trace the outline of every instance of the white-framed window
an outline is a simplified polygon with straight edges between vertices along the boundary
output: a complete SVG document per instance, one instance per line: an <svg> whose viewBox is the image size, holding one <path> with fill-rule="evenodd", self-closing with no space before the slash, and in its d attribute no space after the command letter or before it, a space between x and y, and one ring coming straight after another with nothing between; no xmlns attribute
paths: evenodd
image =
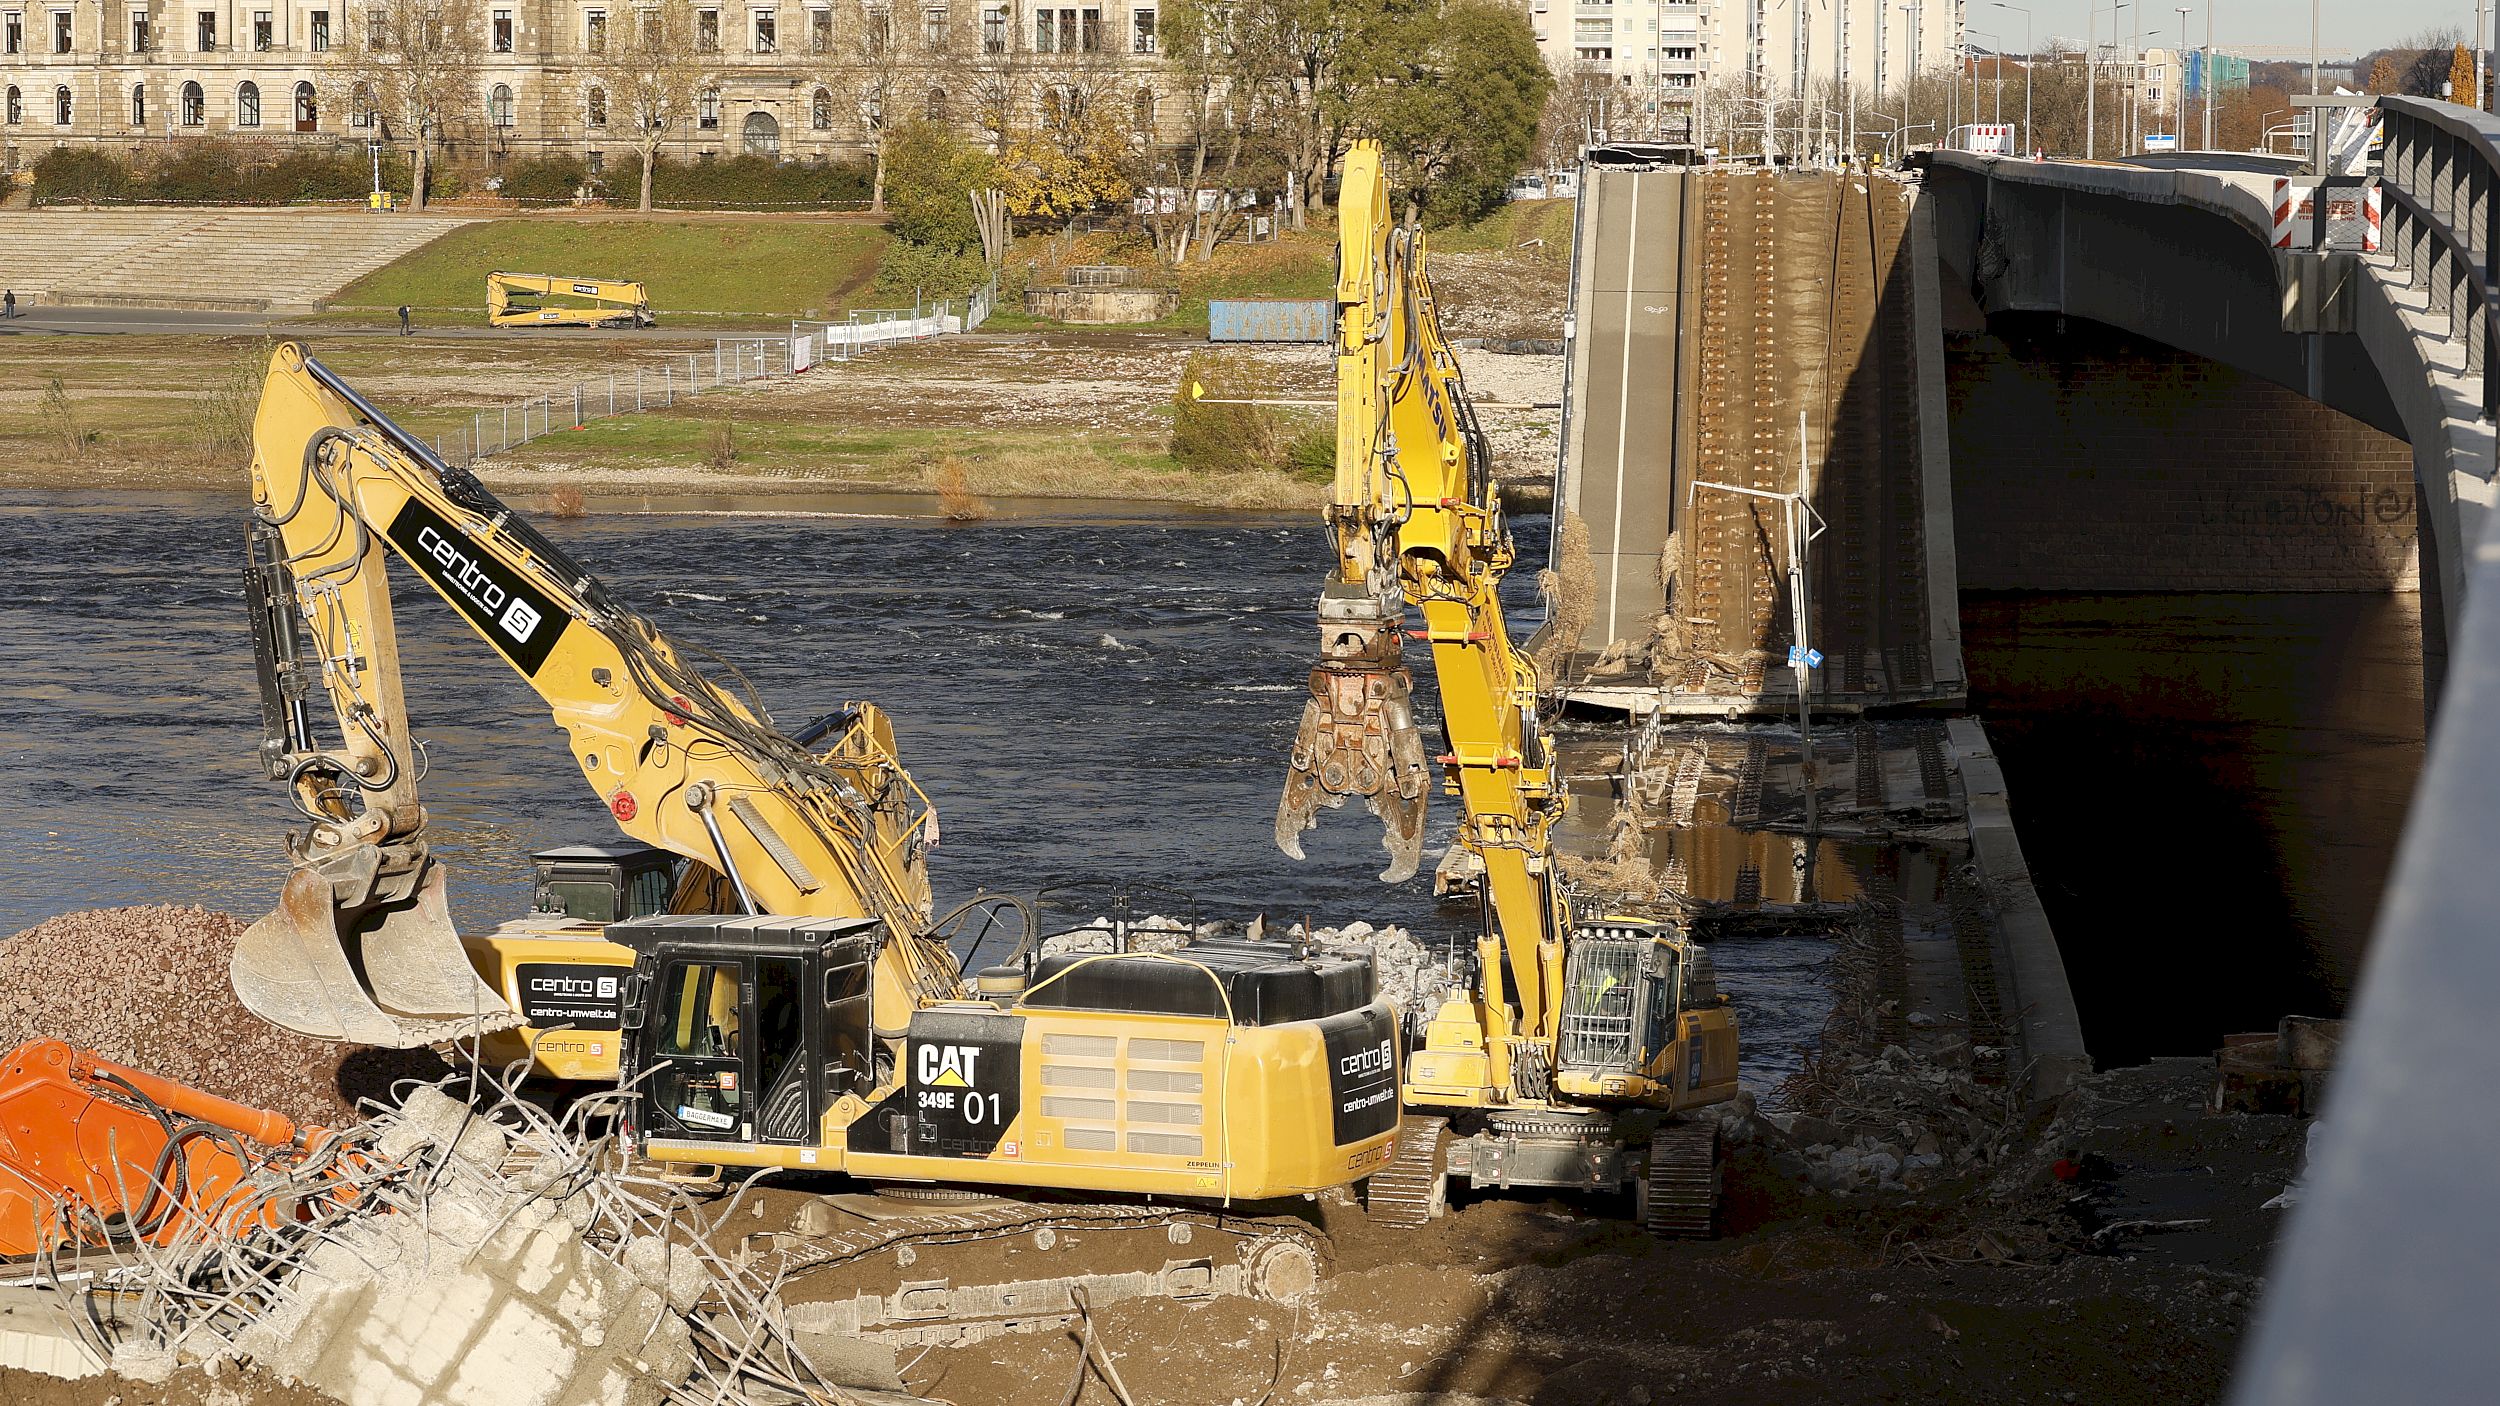
<svg viewBox="0 0 2500 1406"><path fill-rule="evenodd" d="M182 84L179 96L179 122L184 127L201 127L205 125L204 91L199 83L193 81Z"/></svg>
<svg viewBox="0 0 2500 1406"><path fill-rule="evenodd" d="M695 49L703 53L717 53L720 47L720 14L718 8L704 8L696 11Z"/></svg>
<svg viewBox="0 0 2500 1406"><path fill-rule="evenodd" d="M699 95L697 122L698 130L718 131L720 120L720 95L717 90L706 89Z"/></svg>
<svg viewBox="0 0 2500 1406"><path fill-rule="evenodd" d="M216 51L217 43L217 14L213 11L202 10L196 13L195 42L196 51L204 53Z"/></svg>
<svg viewBox="0 0 2500 1406"><path fill-rule="evenodd" d="M891 12L884 4L871 3L863 6L862 29L862 48L869 56L881 56L887 51L892 29Z"/></svg>
<svg viewBox="0 0 2500 1406"><path fill-rule="evenodd" d="M261 124L262 116L260 91L255 83L248 81L239 84L236 93L236 116L235 125L239 128L258 128Z"/></svg>
<svg viewBox="0 0 2500 1406"><path fill-rule="evenodd" d="M513 12L508 9L496 9L491 14L491 52L508 55L514 51L514 33Z"/></svg>
<svg viewBox="0 0 2500 1406"><path fill-rule="evenodd" d="M358 81L351 86L349 100L349 123L353 129L371 129L375 124L375 114L371 90L367 84Z"/></svg>
<svg viewBox="0 0 2500 1406"><path fill-rule="evenodd" d="M135 84L131 89L130 126L144 130L148 121L147 98L145 84Z"/></svg>
<svg viewBox="0 0 2500 1406"><path fill-rule="evenodd" d="M272 47L274 40L274 28L271 11L253 11L252 24L252 47L255 52L268 52Z"/></svg>
<svg viewBox="0 0 2500 1406"><path fill-rule="evenodd" d="M309 13L309 46L312 53L327 53L331 49L332 39L330 11L316 10Z"/></svg>
<svg viewBox="0 0 2500 1406"><path fill-rule="evenodd" d="M948 49L950 40L950 20L949 7L944 4L923 5L923 43L931 53L942 53Z"/></svg>
<svg viewBox="0 0 2500 1406"><path fill-rule="evenodd" d="M604 162L605 154L604 150L595 148L586 153L586 162L588 173L593 176L598 176L604 174Z"/></svg>
<svg viewBox="0 0 2500 1406"><path fill-rule="evenodd" d="M52 54L61 55L71 53L74 41L74 16L71 10L54 10L52 14Z"/></svg>
<svg viewBox="0 0 2500 1406"><path fill-rule="evenodd" d="M378 6L368 9L368 46L377 52L388 52L391 46L390 22L387 10Z"/></svg>
<svg viewBox="0 0 2500 1406"><path fill-rule="evenodd" d="M143 9L129 12L132 53L145 53L155 51L151 16Z"/></svg>
<svg viewBox="0 0 2500 1406"><path fill-rule="evenodd" d="M71 90L66 86L57 86L54 95L56 125L66 127L71 125L74 111Z"/></svg>
<svg viewBox="0 0 2500 1406"><path fill-rule="evenodd" d="M584 50L590 53L605 53L607 48L607 11L603 9L589 9L584 14Z"/></svg>
<svg viewBox="0 0 2500 1406"><path fill-rule="evenodd" d="M778 51L777 13L769 9L758 9L752 12L752 48L755 53L770 54Z"/></svg>
<svg viewBox="0 0 2500 1406"><path fill-rule="evenodd" d="M829 131L833 125L834 99L829 89L819 86L813 93L810 110L810 124L812 129L818 131Z"/></svg>
<svg viewBox="0 0 2500 1406"><path fill-rule="evenodd" d="M829 52L832 46L832 11L825 8L815 8L808 11L809 35L809 51L818 54Z"/></svg>
<svg viewBox="0 0 2500 1406"><path fill-rule="evenodd" d="M24 20L23 11L13 11L0 12L0 54L15 55L24 52Z"/></svg>
<svg viewBox="0 0 2500 1406"><path fill-rule="evenodd" d="M1008 9L1002 5L990 4L982 8L981 48L984 55L999 55L1007 52L1009 37Z"/></svg>
<svg viewBox="0 0 2500 1406"><path fill-rule="evenodd" d="M1668 46L1665 50L1666 59L1671 62L1693 62L1696 58L1696 48L1692 46Z"/></svg>
<svg viewBox="0 0 2500 1406"><path fill-rule="evenodd" d="M608 102L605 88L593 85L587 90L586 97L585 119L588 126L594 128L605 128L608 122Z"/></svg>
<svg viewBox="0 0 2500 1406"><path fill-rule="evenodd" d="M1131 51L1136 54L1149 55L1157 52L1157 11L1151 7L1141 7L1132 11Z"/></svg>
<svg viewBox="0 0 2500 1406"><path fill-rule="evenodd" d="M500 130L508 130L514 128L514 93L509 85L498 83L491 89L488 100L488 113L491 125Z"/></svg>
<svg viewBox="0 0 2500 1406"><path fill-rule="evenodd" d="M1058 53L1097 52L1101 50L1101 12L1099 8L1060 8L1035 10L1034 48L1035 52Z"/></svg>
<svg viewBox="0 0 2500 1406"><path fill-rule="evenodd" d="M4 102L0 102L0 116L4 116L6 125L14 126L23 123L23 99L21 89L15 85L9 85L5 91Z"/></svg>
<svg viewBox="0 0 2500 1406"><path fill-rule="evenodd" d="M316 132L319 127L319 103L316 88L310 81L299 81L293 88L293 117L295 130L300 133Z"/></svg>

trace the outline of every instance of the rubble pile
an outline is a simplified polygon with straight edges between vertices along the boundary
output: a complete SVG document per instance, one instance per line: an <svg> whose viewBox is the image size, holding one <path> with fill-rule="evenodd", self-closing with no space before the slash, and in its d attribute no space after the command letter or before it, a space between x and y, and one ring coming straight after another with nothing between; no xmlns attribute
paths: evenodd
<svg viewBox="0 0 2500 1406"><path fill-rule="evenodd" d="M443 1062L429 1051L394 1052L359 1049L300 1037L272 1026L244 1008L229 987L228 963L243 925L230 915L197 907L156 905L66 913L0 941L0 1051L40 1037L54 1039L208 1092L286 1114L301 1123L332 1126L355 1117L357 1097L382 1097L397 1079L441 1077Z"/></svg>
<svg viewBox="0 0 2500 1406"><path fill-rule="evenodd" d="M890 1371L856 1384L827 1379L794 1336L762 1276L710 1249L716 1227L739 1208L737 1196L708 1216L678 1187L632 1174L613 1139L584 1132L589 1120L615 1114L620 1094L583 1099L561 1123L481 1077L478 1089L456 1081L416 1089L402 1105L319 1142L301 1162L267 1156L235 1202L252 1216L198 1215L168 1244L64 1267L48 1287L76 1301L89 1348L122 1379L163 1382L184 1369L249 1367L353 1406L726 1406L859 1400L848 1387L895 1388ZM256 1199L279 1214L257 1215Z"/></svg>

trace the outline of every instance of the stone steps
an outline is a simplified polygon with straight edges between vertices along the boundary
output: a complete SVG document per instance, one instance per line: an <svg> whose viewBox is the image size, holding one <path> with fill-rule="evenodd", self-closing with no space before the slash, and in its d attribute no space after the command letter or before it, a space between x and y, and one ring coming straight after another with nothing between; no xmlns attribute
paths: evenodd
<svg viewBox="0 0 2500 1406"><path fill-rule="evenodd" d="M462 216L193 209L181 211L0 211L0 284L16 289L21 302L95 306L193 308L241 311L313 309L353 281L467 222Z"/></svg>

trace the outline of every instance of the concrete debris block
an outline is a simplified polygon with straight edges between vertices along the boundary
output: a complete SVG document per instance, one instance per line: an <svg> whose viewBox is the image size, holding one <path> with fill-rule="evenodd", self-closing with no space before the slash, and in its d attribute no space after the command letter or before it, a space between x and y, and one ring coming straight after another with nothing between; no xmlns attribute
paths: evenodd
<svg viewBox="0 0 2500 1406"><path fill-rule="evenodd" d="M692 1312L710 1278L703 1265L685 1249L655 1238L647 1237L628 1244L623 1258L626 1270L642 1283L661 1293L670 1307L680 1313Z"/></svg>
<svg viewBox="0 0 2500 1406"><path fill-rule="evenodd" d="M905 1389L899 1373L899 1356L895 1345L850 1336L799 1331L793 1334L794 1341L813 1366L835 1385L859 1390L900 1392Z"/></svg>
<svg viewBox="0 0 2500 1406"><path fill-rule="evenodd" d="M500 1167L508 1153L510 1141L502 1129L468 1105L448 1095L439 1086L419 1086L409 1096L399 1118L388 1127L376 1146L392 1160L406 1160L418 1149L431 1143L442 1147L475 1167Z"/></svg>
<svg viewBox="0 0 2500 1406"><path fill-rule="evenodd" d="M2280 1062L2285 1067L2305 1072L2327 1071L2334 1068L2339 1058L2343 1027L2342 1020L2310 1017L2287 1016L2280 1022L2277 1038Z"/></svg>

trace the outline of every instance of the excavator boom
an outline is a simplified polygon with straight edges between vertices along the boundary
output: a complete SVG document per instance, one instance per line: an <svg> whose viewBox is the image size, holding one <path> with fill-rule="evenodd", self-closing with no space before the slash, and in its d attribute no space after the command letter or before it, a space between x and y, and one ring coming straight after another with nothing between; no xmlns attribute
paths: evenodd
<svg viewBox="0 0 2500 1406"><path fill-rule="evenodd" d="M632 281L495 271L487 276L488 315L491 326L656 326L643 283ZM551 305L542 301L549 298L569 300Z"/></svg>
<svg viewBox="0 0 2500 1406"><path fill-rule="evenodd" d="M819 722L804 746L694 668L666 638L464 471L443 462L292 342L276 349L255 424L252 601L270 736L262 755L311 825L292 845L295 866L278 910L246 931L233 960L234 987L247 1006L276 1024L314 1036L405 1048L514 1023L518 1016L476 977L447 919L440 869L427 856L415 786L421 765L400 693L387 561L403 559L548 703L585 777L626 835L692 860L731 912L883 919L898 936L889 978L905 1002L953 993L957 973L943 946L924 937L930 898L923 855L935 828L926 800L895 757L890 724L875 706L858 702ZM340 747L317 746L305 701L318 684L337 715Z"/></svg>

